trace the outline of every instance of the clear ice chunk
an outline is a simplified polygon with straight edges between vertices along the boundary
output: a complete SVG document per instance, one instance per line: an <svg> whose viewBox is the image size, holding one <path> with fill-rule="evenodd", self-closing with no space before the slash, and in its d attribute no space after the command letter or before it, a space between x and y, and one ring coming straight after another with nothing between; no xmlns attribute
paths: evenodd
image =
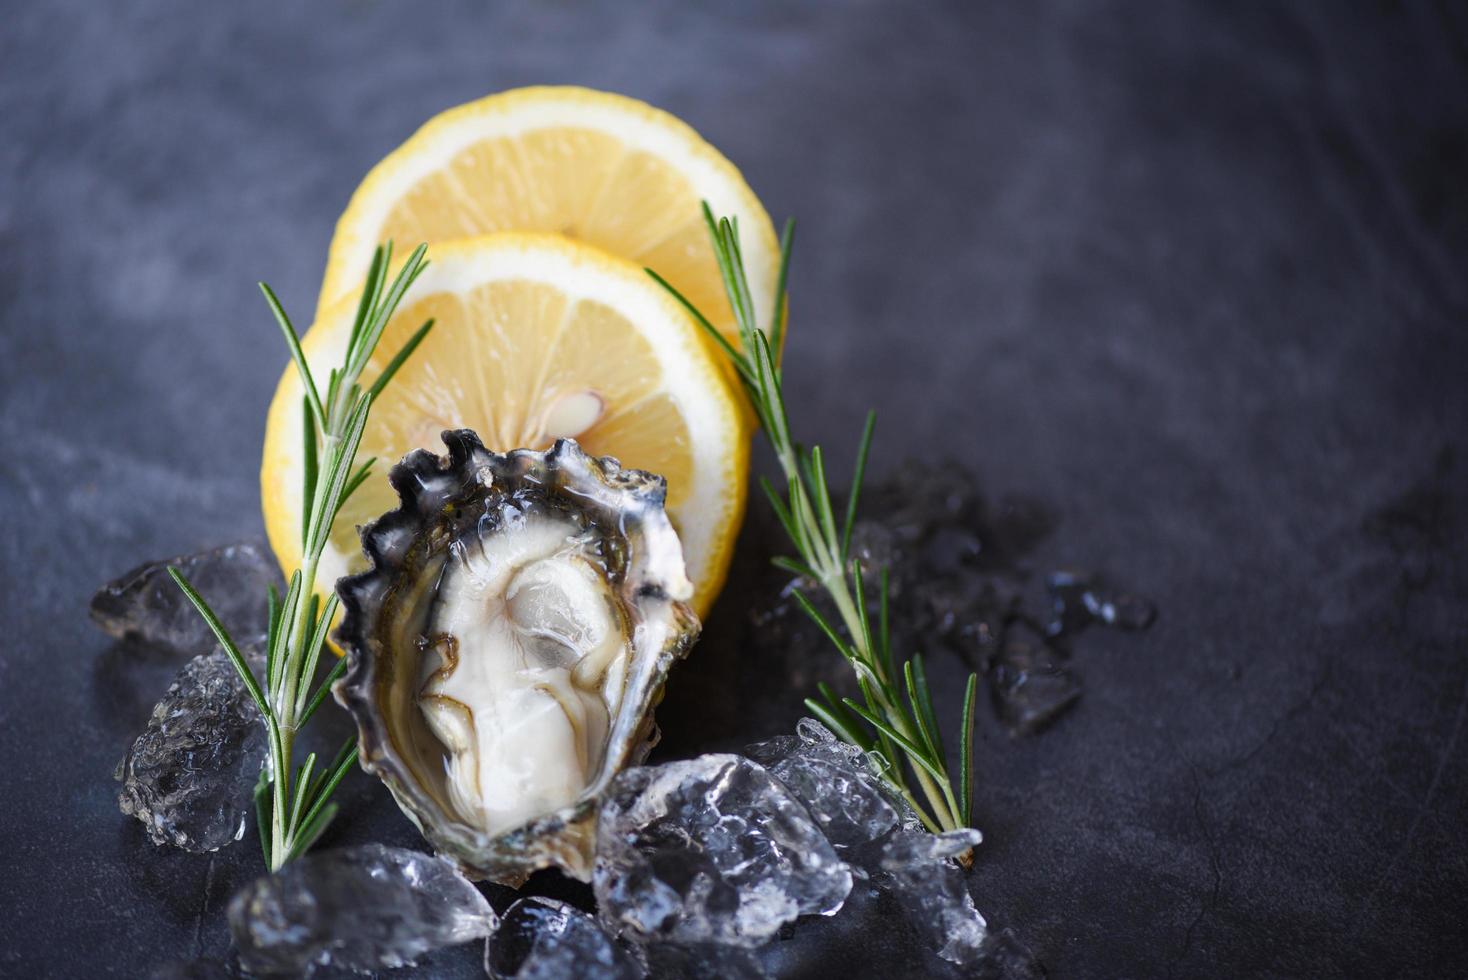
<svg viewBox="0 0 1468 980"><path fill-rule="evenodd" d="M582 980L639 980L645 973L631 953L616 942L593 917L566 903L546 897L531 896L517 900L505 911L498 929L486 943L485 966L487 974L496 980L561 980L572 976Z"/></svg>
<svg viewBox="0 0 1468 980"><path fill-rule="evenodd" d="M239 543L203 552L142 564L104 586L90 601L90 616L102 631L117 638L128 638L185 655L207 654L217 641L207 625L168 574L169 566L176 567L211 606L233 638L265 633L267 625L267 587L280 582L278 567L262 544Z"/></svg>
<svg viewBox="0 0 1468 980"><path fill-rule="evenodd" d="M146 730L135 741L113 775L123 784L118 798L121 811L140 819L155 844L169 843L192 852L211 852L241 838L252 803L252 790L266 754L266 739L257 708L228 656L219 648L190 660L179 672L167 692L154 708ZM258 671L262 658L253 647L245 652Z"/></svg>
<svg viewBox="0 0 1468 980"><path fill-rule="evenodd" d="M912 924L927 937L936 953L945 960L966 967L979 963L984 954L986 923L975 907L966 885L965 875L953 860L981 843L982 836L977 830L963 829L935 835L918 831L900 830L887 839L881 848L872 871L874 882L894 895L906 911Z"/></svg>
<svg viewBox="0 0 1468 980"><path fill-rule="evenodd" d="M989 677L991 697L1000 720L1013 735L1026 734L1038 731L1065 711L1080 695L1080 686L1074 675L1064 666L1050 646L1041 642L1029 643L1020 637L1017 630L1011 630L1002 649L993 660Z"/></svg>
<svg viewBox="0 0 1468 980"><path fill-rule="evenodd" d="M902 825L914 830L920 824L917 815L900 799L886 789L859 748L840 741L815 719L805 718L797 724L798 737L782 736L747 748L748 756L762 764L804 804L838 852L876 839Z"/></svg>
<svg viewBox="0 0 1468 980"><path fill-rule="evenodd" d="M364 972L405 966L432 950L484 938L494 932L498 919L483 894L447 861L429 854L376 844L315 853L287 864L280 872L258 879L233 896L228 907L229 927L243 967L250 972L308 974L320 965Z"/></svg>
<svg viewBox="0 0 1468 980"><path fill-rule="evenodd" d="M597 827L597 853L593 882L602 921L612 932L640 941L669 941L689 946L709 942L751 947L764 943L801 914L831 914L839 910L852 885L852 875L801 803L763 767L738 755L710 754L690 760L627 770L616 778L603 803Z"/></svg>
<svg viewBox="0 0 1468 980"><path fill-rule="evenodd" d="M1046 633L1056 636L1078 632L1093 622L1127 631L1137 631L1147 629L1156 618L1156 606L1147 599L1107 586L1096 576L1082 572L1062 570L1051 573L1046 579L1046 588L1051 597L1052 612Z"/></svg>

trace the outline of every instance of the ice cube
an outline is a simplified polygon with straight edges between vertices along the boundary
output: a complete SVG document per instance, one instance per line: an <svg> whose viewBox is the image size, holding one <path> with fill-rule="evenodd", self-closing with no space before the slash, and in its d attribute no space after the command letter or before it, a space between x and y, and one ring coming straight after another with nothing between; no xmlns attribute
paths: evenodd
<svg viewBox="0 0 1468 980"><path fill-rule="evenodd" d="M1080 696L1080 687L1074 675L1062 665L1054 650L1042 642L1028 642L1015 630L1011 630L1001 650L993 661L989 678L991 695L998 717L1013 735L1036 732L1057 717Z"/></svg>
<svg viewBox="0 0 1468 980"><path fill-rule="evenodd" d="M401 967L438 948L483 939L495 930L498 920L484 895L447 861L429 854L377 844L314 853L286 865L280 872L259 878L232 897L228 909L229 927L243 967L251 972L308 974L320 965L362 971Z"/></svg>
<svg viewBox="0 0 1468 980"><path fill-rule="evenodd" d="M975 907L966 885L965 875L953 859L981 843L982 835L976 830L964 829L938 834L899 829L886 840L878 853L875 866L871 868L874 882L894 895L907 912L910 922L926 936L937 954L944 959L964 967L976 964L982 959L987 924Z"/></svg>
<svg viewBox="0 0 1468 980"><path fill-rule="evenodd" d="M267 587L280 582L278 567L262 544L240 543L203 552L142 564L101 588L90 602L90 616L102 631L119 638L130 638L183 655L207 654L217 641L201 616L169 576L168 567L176 567L208 603L233 638L264 633L267 627Z"/></svg>
<svg viewBox="0 0 1468 980"><path fill-rule="evenodd" d="M599 815L593 883L602 921L612 932L641 941L656 940L691 945L709 942L755 947L802 914L832 914L840 908L852 884L852 876L802 804L762 766L736 755L712 754L690 760L626 770L611 785Z"/></svg>
<svg viewBox="0 0 1468 980"><path fill-rule="evenodd" d="M797 724L798 737L782 736L747 748L748 756L762 763L805 805L837 852L875 839L904 823L915 826L919 819L903 801L888 791L860 749L840 741L820 723L807 717Z"/></svg>
<svg viewBox="0 0 1468 980"><path fill-rule="evenodd" d="M147 728L134 742L114 774L123 785L119 795L120 810L141 820L154 844L170 843L193 852L214 851L243 835L247 813L252 806L252 790L266 754L266 737L257 708L232 663L221 648L187 662L152 712ZM262 658L255 646L245 648L258 673Z"/></svg>
<svg viewBox="0 0 1468 980"><path fill-rule="evenodd" d="M1019 596L1010 583L1000 578L967 569L954 574L926 577L915 587L920 599L902 608L923 642L938 638L965 637L984 632L992 635L1001 633L1008 622L1020 612Z"/></svg>
<svg viewBox="0 0 1468 980"><path fill-rule="evenodd" d="M485 970L494 980L559 980L575 976L581 980L639 980L644 972L629 951L620 946L593 917L566 903L546 897L530 896L518 900L507 909L497 930L486 943Z"/></svg>
<svg viewBox="0 0 1468 980"><path fill-rule="evenodd" d="M1147 629L1157 616L1155 606L1147 599L1128 593L1104 587L1098 586L1087 591L1083 597L1087 609L1095 619L1106 625L1124 630L1135 631Z"/></svg>
<svg viewBox="0 0 1468 980"><path fill-rule="evenodd" d="M1052 615L1046 631L1052 637L1078 632L1093 622L1124 630L1136 631L1148 628L1156 617L1156 608L1149 600L1105 585L1096 575L1062 569L1046 577L1046 587L1052 602Z"/></svg>
<svg viewBox="0 0 1468 980"><path fill-rule="evenodd" d="M985 509L985 504L972 473L954 460L934 461L909 460L884 480L871 486L865 496L867 514L877 515L893 530L900 543L915 544L928 539L936 528L957 525L977 528Z"/></svg>

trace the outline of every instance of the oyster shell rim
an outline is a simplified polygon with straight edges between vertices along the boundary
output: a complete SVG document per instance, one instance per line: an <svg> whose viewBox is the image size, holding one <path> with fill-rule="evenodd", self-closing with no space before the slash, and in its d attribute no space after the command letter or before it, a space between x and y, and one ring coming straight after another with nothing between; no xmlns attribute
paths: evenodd
<svg viewBox="0 0 1468 980"><path fill-rule="evenodd" d="M579 880L589 881L592 871L591 846L600 799L615 772L642 763L659 737L652 711L661 700L670 668L695 644L702 625L688 602L693 591L683 566L681 543L664 509L666 482L660 475L623 467L615 457L588 455L574 439L560 439L548 450L515 449L502 454L486 448L473 429L443 431L447 457L426 449L413 450L391 469L388 480L400 499L397 507L358 529L369 568L335 583L344 613L335 636L348 664L332 689L336 701L352 716L358 731L358 763L387 786L402 811L440 855L454 861L468 875L516 886L541 867L557 866ZM617 510L622 535L629 538L635 533L648 540L650 568L660 569L676 561L678 596L656 581L628 582L628 602L666 604L672 619L667 641L658 651L633 650L633 656L655 655L650 684L636 703L625 699L620 711L637 710L642 718L618 754L609 746L597 793L497 835L473 827L441 806L398 754L385 716L374 701L384 644L376 632L380 612L402 576L414 573L411 560L420 537L454 504L495 484L535 477L542 486L554 485L543 476L560 473L601 486L606 498L630 499L642 506L635 514Z"/></svg>

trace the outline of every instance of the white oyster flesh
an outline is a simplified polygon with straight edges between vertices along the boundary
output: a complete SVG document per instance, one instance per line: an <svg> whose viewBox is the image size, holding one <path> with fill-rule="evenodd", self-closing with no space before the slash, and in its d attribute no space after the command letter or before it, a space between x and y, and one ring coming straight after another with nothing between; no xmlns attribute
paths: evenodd
<svg viewBox="0 0 1468 980"><path fill-rule="evenodd" d="M447 748L446 771L448 798L463 820L496 835L574 802L594 780L601 764L622 693L631 647L614 594L593 554L592 539L570 522L542 515L514 514L492 533L456 549L444 571L428 632L438 656L425 656L418 704L431 731Z"/></svg>

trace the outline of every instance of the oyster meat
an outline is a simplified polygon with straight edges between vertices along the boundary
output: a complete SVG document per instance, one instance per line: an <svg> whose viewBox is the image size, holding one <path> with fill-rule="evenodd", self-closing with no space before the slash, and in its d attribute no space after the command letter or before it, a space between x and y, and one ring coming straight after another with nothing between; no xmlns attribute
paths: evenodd
<svg viewBox="0 0 1468 980"><path fill-rule="evenodd" d="M447 458L420 449L390 473L402 506L361 531L372 569L338 584L346 612L340 633L349 664L334 693L357 719L362 766L380 777L432 845L470 872L514 885L536 868L554 865L581 879L590 879L592 831L599 798L613 774L642 760L656 737L652 715L671 665L687 651L699 632L678 539L663 509L663 479L586 455L573 440L560 440L548 451L488 452L472 431L446 432Z"/></svg>

